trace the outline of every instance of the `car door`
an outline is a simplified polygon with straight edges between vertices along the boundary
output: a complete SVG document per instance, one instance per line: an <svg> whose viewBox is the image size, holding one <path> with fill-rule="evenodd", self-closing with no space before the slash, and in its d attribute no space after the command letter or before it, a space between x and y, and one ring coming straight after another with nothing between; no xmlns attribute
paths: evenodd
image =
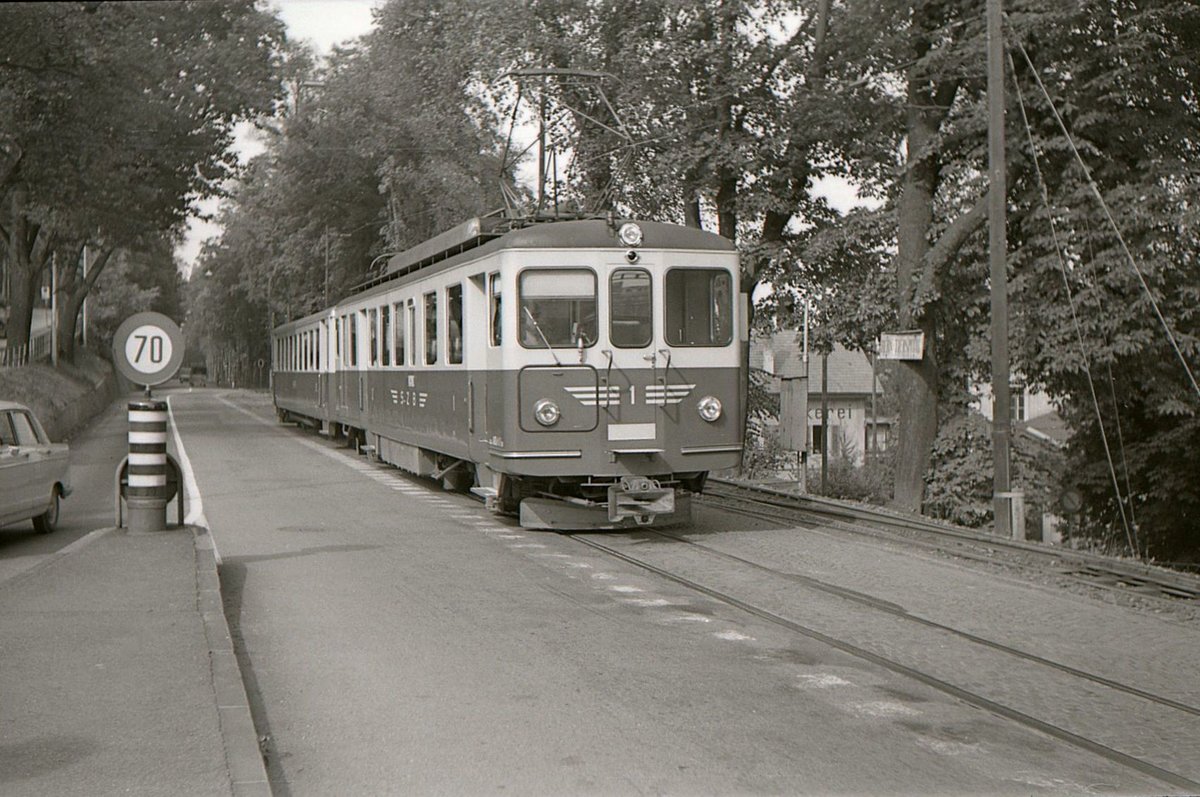
<svg viewBox="0 0 1200 797"><path fill-rule="evenodd" d="M27 411L18 409L10 412L10 418L20 453L28 456L22 468L27 474L21 481L28 496L28 507L33 514L41 514L41 510L47 505L53 485L54 477L49 441L39 434L37 426Z"/></svg>
<svg viewBox="0 0 1200 797"><path fill-rule="evenodd" d="M26 518L33 505L34 475L30 466L31 453L18 445L12 421L12 411L0 411L0 524Z"/></svg>

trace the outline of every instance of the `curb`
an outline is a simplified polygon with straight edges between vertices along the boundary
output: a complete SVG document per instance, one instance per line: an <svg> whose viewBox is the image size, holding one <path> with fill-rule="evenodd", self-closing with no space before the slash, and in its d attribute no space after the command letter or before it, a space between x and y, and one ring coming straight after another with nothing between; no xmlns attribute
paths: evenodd
<svg viewBox="0 0 1200 797"><path fill-rule="evenodd" d="M224 613L217 566L216 549L208 529L198 526L190 526L194 539L198 607L201 614L210 652L211 677L216 700L220 730L232 792L237 797L270 797L272 792L261 753L244 683L234 650L231 635Z"/></svg>

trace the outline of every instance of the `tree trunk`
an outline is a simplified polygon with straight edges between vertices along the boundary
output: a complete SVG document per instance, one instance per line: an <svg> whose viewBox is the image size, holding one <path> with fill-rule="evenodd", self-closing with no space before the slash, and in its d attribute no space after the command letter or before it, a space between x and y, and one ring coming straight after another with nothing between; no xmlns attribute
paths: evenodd
<svg viewBox="0 0 1200 797"><path fill-rule="evenodd" d="M897 303L900 329L918 328L925 334L924 358L918 362L904 362L897 373L897 393L899 397L899 441L894 474L894 502L899 508L919 513L923 502L924 482L938 428L938 371L936 341L937 329L933 312L919 312L914 306L914 286L923 274L930 248L929 238L940 166L936 145L939 124L945 114L932 108L934 92L911 77L908 92L907 133L907 161L898 208Z"/></svg>
<svg viewBox="0 0 1200 797"><path fill-rule="evenodd" d="M98 258L89 266L86 281L83 277L81 263L82 251L72 267L64 270L63 277L60 281L60 293L65 295L65 301L60 299L59 310L59 347L61 356L69 362L75 362L75 333L84 301L90 293L115 250L111 247L103 250Z"/></svg>
<svg viewBox="0 0 1200 797"><path fill-rule="evenodd" d="M27 196L24 187L18 186L10 192L10 222L8 240L8 259L10 286L9 311L7 323L8 347L9 352L18 352L28 345L31 337L32 313L36 288L34 278L38 269L34 266L32 250L37 236L36 228L32 228L25 215Z"/></svg>

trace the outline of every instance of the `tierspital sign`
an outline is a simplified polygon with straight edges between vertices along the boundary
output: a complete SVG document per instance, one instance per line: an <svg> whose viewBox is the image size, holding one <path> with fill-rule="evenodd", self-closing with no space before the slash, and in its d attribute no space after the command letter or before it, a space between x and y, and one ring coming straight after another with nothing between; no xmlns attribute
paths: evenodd
<svg viewBox="0 0 1200 797"><path fill-rule="evenodd" d="M882 333L878 350L878 360L920 361L923 357L924 343L924 333L919 330L890 333Z"/></svg>

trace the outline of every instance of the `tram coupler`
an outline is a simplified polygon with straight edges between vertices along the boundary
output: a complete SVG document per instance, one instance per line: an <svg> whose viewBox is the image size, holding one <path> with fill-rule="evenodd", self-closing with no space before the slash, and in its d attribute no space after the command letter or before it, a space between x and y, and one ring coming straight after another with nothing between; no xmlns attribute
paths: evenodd
<svg viewBox="0 0 1200 797"><path fill-rule="evenodd" d="M654 522L657 516L670 515L675 511L675 490L671 488L664 488L654 479L636 476L626 476L608 488L608 516L610 521L616 524L631 518L638 525L648 525Z"/></svg>

